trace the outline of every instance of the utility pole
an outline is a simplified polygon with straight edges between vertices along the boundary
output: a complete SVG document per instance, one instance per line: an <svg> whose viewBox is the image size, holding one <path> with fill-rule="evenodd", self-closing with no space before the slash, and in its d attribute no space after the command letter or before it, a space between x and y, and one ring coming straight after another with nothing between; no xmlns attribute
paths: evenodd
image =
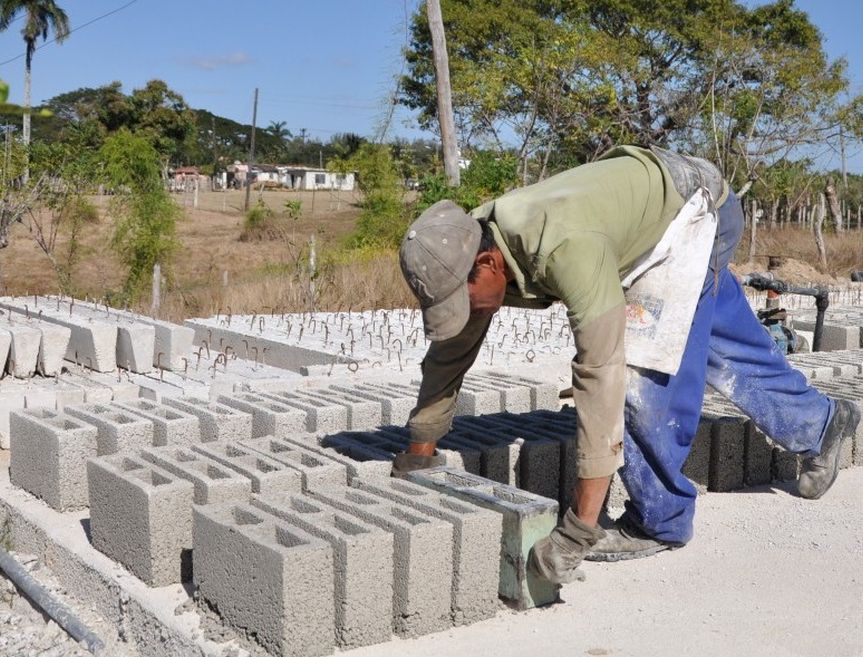
<svg viewBox="0 0 863 657"><path fill-rule="evenodd" d="M246 185L246 189L244 205L244 211L248 211L249 207L251 186L251 169L255 156L256 114L257 116L258 94L258 89L256 86L254 95L252 125L249 158Z"/></svg>
<svg viewBox="0 0 863 657"><path fill-rule="evenodd" d="M434 63L436 76L436 85L438 112L443 149L445 173L450 186L457 187L460 183L460 172L458 164L458 149L456 140L453 114L447 50L441 10L439 0L427 0L427 13L432 42Z"/></svg>

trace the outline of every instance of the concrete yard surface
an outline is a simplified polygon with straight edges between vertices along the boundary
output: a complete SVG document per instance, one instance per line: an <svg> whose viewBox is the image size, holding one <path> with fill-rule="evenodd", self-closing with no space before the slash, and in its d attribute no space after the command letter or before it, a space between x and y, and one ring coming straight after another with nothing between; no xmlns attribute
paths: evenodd
<svg viewBox="0 0 863 657"><path fill-rule="evenodd" d="M341 653L351 657L436 657L462 655L503 657L533 655L640 657L710 656L857 657L863 654L863 557L863 468L842 471L835 485L820 501L807 501L789 494L789 489L766 486L733 493L711 493L699 497L694 540L685 548L646 559L612 564L585 563L586 582L565 585L561 592L562 603L526 612L499 611L494 619L409 640L400 640Z"/></svg>

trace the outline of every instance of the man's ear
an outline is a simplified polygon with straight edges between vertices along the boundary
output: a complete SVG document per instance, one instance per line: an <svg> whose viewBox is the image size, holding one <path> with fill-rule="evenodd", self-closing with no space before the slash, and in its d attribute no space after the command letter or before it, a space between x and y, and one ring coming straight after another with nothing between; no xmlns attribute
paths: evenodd
<svg viewBox="0 0 863 657"><path fill-rule="evenodd" d="M478 253L475 259L475 266L483 266L492 268L493 270L499 267L492 251L484 251L479 253Z"/></svg>

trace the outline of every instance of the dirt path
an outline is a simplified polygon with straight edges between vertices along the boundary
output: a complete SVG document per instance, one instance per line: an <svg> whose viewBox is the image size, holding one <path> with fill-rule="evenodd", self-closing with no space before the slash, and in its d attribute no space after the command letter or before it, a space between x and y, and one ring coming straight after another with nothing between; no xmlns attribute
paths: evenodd
<svg viewBox="0 0 863 657"><path fill-rule="evenodd" d="M566 603L527 613L502 612L490 621L414 640L393 642L343 654L353 657L435 657L462 655L502 657L604 655L632 657L708 656L859 657L863 652L863 504L863 468L843 472L832 490L821 501L811 502L794 497L782 489L762 488L737 493L709 494L699 499L695 539L684 549L643 560L604 565L586 564L587 582L565 586L561 594Z"/></svg>

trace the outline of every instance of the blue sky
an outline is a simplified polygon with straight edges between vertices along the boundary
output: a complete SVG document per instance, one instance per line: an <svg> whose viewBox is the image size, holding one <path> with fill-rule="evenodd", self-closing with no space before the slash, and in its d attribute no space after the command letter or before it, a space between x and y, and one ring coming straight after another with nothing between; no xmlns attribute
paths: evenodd
<svg viewBox="0 0 863 657"><path fill-rule="evenodd" d="M253 89L260 87L258 122L263 127L274 121L285 121L294 134L305 128L309 136L327 140L333 133L349 131L371 136L385 113L386 103L402 66L401 49L405 43L405 18L416 10L419 0L259 0L255 2L212 0L179 2L167 0L81 0L60 0L76 30L63 45L50 44L36 52L33 67L33 99L35 103L80 87L96 87L119 79L127 92L153 78L163 79L192 105L245 123L251 120ZM863 93L863 41L858 34L863 18L863 3L858 0L797 0L796 5L809 13L824 35L828 55L847 57L853 91ZM10 101L22 102L23 62L22 58L0 65L0 77L11 85ZM22 54L24 47L16 25L0 35L0 63ZM397 111L390 134L409 137L420 136L409 112L402 108ZM863 173L863 150L856 146L849 158L849 170ZM114 10L112 14L89 25L84 24Z"/></svg>

